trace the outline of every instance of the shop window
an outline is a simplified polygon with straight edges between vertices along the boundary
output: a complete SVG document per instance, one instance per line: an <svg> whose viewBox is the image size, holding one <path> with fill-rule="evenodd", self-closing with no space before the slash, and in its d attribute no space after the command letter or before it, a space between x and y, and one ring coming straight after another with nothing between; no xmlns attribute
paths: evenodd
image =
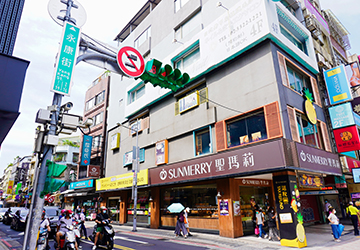
<svg viewBox="0 0 360 250"><path fill-rule="evenodd" d="M323 148L321 142L321 138L318 124L311 124L303 114L297 113L296 116L298 131L300 139L300 142L306 144L314 146L319 148Z"/></svg>
<svg viewBox="0 0 360 250"><path fill-rule="evenodd" d="M137 48L138 48L146 41L151 37L151 27L148 27L134 42L134 47Z"/></svg>
<svg viewBox="0 0 360 250"><path fill-rule="evenodd" d="M201 28L201 17L200 12L196 13L196 14L183 24L179 26L179 27L175 29L175 38L176 40L180 40L189 36L189 37L199 28Z"/></svg>
<svg viewBox="0 0 360 250"><path fill-rule="evenodd" d="M190 208L189 221L191 221L191 217L195 217L201 219L207 219L218 218L217 188L216 184L207 184L209 185L204 185L186 186L170 188L161 189L161 202L160 206L161 226L175 226L174 221L176 220L169 219L177 216L168 212L167 207L173 203L180 203L184 206ZM211 227L214 221L209 220L209 222L206 222L206 226Z"/></svg>
<svg viewBox="0 0 360 250"><path fill-rule="evenodd" d="M129 97L128 102L129 104L132 103L140 98L145 95L145 84L142 84L140 87L130 92L129 93Z"/></svg>
<svg viewBox="0 0 360 250"><path fill-rule="evenodd" d="M195 154L196 156L210 153L212 152L211 139L211 127L209 127L207 128L202 130L196 131L194 131L195 147Z"/></svg>
<svg viewBox="0 0 360 250"><path fill-rule="evenodd" d="M227 138L227 146L232 147L246 144L248 143L262 140L267 139L267 133L266 129L264 111L253 113L244 117L239 118L235 120L228 121L226 124Z"/></svg>
<svg viewBox="0 0 360 250"><path fill-rule="evenodd" d="M148 225L150 225L150 218L149 203L150 193L147 191L142 191L138 190L137 198L138 196L137 205L137 218L136 216L137 223ZM127 221L129 222L133 222L134 214L134 203L132 199L131 198L131 194L129 191L128 195L129 199L127 205L128 203L127 214Z"/></svg>
<svg viewBox="0 0 360 250"><path fill-rule="evenodd" d="M174 5L175 13L181 9L189 0L174 0Z"/></svg>

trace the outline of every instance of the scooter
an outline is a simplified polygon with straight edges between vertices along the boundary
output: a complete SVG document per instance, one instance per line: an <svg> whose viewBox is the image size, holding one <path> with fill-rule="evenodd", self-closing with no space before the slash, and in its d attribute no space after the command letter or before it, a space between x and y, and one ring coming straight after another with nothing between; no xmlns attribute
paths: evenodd
<svg viewBox="0 0 360 250"><path fill-rule="evenodd" d="M73 223L74 228L73 232L74 231L76 237L76 241L78 245L79 248L80 244L80 240L82 235L81 234L81 221L79 220L75 220Z"/></svg>
<svg viewBox="0 0 360 250"><path fill-rule="evenodd" d="M99 235L97 243L97 246L106 246L108 250L109 250L113 249L114 241L114 237L115 233L112 226L110 225L109 220L104 220L102 221L103 225L103 229L104 229L100 235ZM93 234L90 236L89 237L93 243L95 238L97 225L95 225L94 228Z"/></svg>
<svg viewBox="0 0 360 250"><path fill-rule="evenodd" d="M75 229L73 225L69 225L71 226L66 226L66 227L68 230L65 234L64 236L65 237L60 239L60 249L63 250L75 250L76 248L75 249L76 236ZM57 243L55 242L54 246L57 247Z"/></svg>
<svg viewBox="0 0 360 250"><path fill-rule="evenodd" d="M48 232L47 228L40 228L39 237L37 242L37 246L36 249L39 250L44 250L48 249L47 244Z"/></svg>

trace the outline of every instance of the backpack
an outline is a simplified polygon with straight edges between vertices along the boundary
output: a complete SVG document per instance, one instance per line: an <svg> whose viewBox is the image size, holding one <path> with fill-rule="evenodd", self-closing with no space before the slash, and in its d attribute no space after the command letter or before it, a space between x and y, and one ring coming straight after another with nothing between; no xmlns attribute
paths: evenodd
<svg viewBox="0 0 360 250"><path fill-rule="evenodd" d="M179 214L178 217L178 221L182 223L184 222L184 215L183 214Z"/></svg>

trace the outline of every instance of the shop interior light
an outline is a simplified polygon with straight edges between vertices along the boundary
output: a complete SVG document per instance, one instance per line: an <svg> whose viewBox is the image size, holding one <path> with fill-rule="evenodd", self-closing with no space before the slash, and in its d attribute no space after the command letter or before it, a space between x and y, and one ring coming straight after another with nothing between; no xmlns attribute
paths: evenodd
<svg viewBox="0 0 360 250"><path fill-rule="evenodd" d="M220 190L217 195L218 198L221 198L221 195Z"/></svg>

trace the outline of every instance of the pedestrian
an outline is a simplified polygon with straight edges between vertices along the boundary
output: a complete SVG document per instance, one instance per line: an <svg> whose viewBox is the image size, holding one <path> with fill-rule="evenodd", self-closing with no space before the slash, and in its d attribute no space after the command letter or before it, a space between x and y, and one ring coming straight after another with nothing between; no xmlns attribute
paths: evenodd
<svg viewBox="0 0 360 250"><path fill-rule="evenodd" d="M327 199L325 199L324 201L325 205L324 206L325 210L324 208L325 212L325 216L328 217L329 215L329 211L330 207L332 207L330 203L329 203Z"/></svg>
<svg viewBox="0 0 360 250"><path fill-rule="evenodd" d="M264 238L267 238L268 236L265 232L263 228L265 220L264 215L261 208L259 207L254 208L256 209L256 225L258 226L259 230L259 238L262 238L262 235L264 235Z"/></svg>
<svg viewBox="0 0 360 250"><path fill-rule="evenodd" d="M279 233L277 227L276 222L277 214L274 209L273 207L269 207L268 211L268 215L269 221L268 220L269 234L269 241L274 240L275 237L280 241Z"/></svg>
<svg viewBox="0 0 360 250"><path fill-rule="evenodd" d="M184 211L184 223L187 230L187 235L190 236L194 236L190 233L189 224L188 213L190 212L190 208L188 206Z"/></svg>
<svg viewBox="0 0 360 250"><path fill-rule="evenodd" d="M176 237L179 237L181 234L181 230L183 233L185 238L187 238L187 233L188 235L187 229L186 229L184 221L185 221L184 213L184 209L183 211L181 211L177 218L177 222L176 224L175 231Z"/></svg>
<svg viewBox="0 0 360 250"><path fill-rule="evenodd" d="M330 207L329 210L329 214L328 219L330 222L330 223L332 230L333 235L336 242L340 242L340 235L341 237L339 226L339 220L337 216L336 215L335 216L336 212L335 208Z"/></svg>
<svg viewBox="0 0 360 250"><path fill-rule="evenodd" d="M79 221L80 225L80 228L83 233L83 234L86 240L87 238L88 240L87 231L85 225L84 226L85 220L85 216L83 212L82 213L80 208L76 210L75 219Z"/></svg>
<svg viewBox="0 0 360 250"><path fill-rule="evenodd" d="M354 235L358 236L359 235L358 222L358 215L360 215L360 214L359 210L355 207L353 205L353 201L352 203L350 200L349 205L346 210L347 214L349 214L354 228Z"/></svg>

